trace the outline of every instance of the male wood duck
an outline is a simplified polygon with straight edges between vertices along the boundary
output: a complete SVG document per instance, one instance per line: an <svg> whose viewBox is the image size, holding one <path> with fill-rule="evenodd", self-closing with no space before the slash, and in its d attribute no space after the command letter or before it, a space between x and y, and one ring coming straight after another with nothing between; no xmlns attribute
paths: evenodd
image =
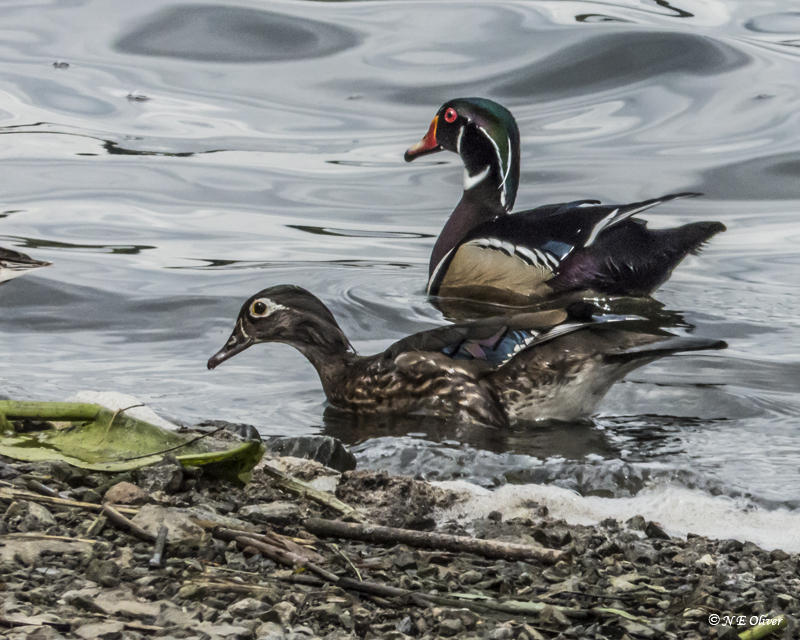
<svg viewBox="0 0 800 640"><path fill-rule="evenodd" d="M519 314L439 327L403 338L378 355L358 356L327 307L307 290L292 285L279 285L260 291L244 302L228 342L207 362L210 369L259 342L281 342L293 346L306 356L316 369L329 402L336 407L360 413L426 414L503 427L513 422L541 420L574 420L589 415L614 382L634 369L663 356L683 351L725 348L725 342L642 330L641 323L617 316L614 322L592 317L585 304L559 310Z"/></svg>
<svg viewBox="0 0 800 640"><path fill-rule="evenodd" d="M406 162L445 149L459 154L464 164L464 190L461 200L451 214L434 247L429 266L428 294L480 299L520 305L569 290L590 290L609 295L648 295L667 279L674 268L688 253L697 253L713 235L726 229L720 222L697 222L670 229L651 230L634 215L669 200L701 194L680 193L623 205L603 205L595 199L545 205L511 215L519 182L520 141L518 127L511 113L500 104L484 98L459 98L441 105L423 139L404 153Z"/></svg>
<svg viewBox="0 0 800 640"><path fill-rule="evenodd" d="M0 247L0 283L4 282L19 276L33 269L50 265L50 262L36 260L25 254L17 251Z"/></svg>

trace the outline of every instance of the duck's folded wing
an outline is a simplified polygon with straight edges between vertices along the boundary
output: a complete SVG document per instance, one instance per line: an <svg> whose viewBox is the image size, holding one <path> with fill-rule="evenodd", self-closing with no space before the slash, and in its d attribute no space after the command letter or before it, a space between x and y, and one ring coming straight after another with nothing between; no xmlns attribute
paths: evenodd
<svg viewBox="0 0 800 640"><path fill-rule="evenodd" d="M600 234L640 212L669 200L700 195L695 193L680 193L624 205L602 205L593 199L548 205L498 218L478 226L444 257L434 269L429 280L427 291L429 295L470 296L476 290L494 289L500 292L507 291L512 298L519 295L536 297L548 294L548 282L557 275L562 263L577 249L591 246Z"/></svg>
<svg viewBox="0 0 800 640"><path fill-rule="evenodd" d="M385 356L401 362L414 362L416 367L420 365L418 354L423 353L430 354L431 366L443 367L448 366L466 367L475 373L490 371L503 365L521 351L595 323L595 320L569 320L567 312L559 310L522 314L503 318L492 318L470 324L450 325L418 333L398 341L386 350ZM399 357L406 354L416 354L412 359Z"/></svg>

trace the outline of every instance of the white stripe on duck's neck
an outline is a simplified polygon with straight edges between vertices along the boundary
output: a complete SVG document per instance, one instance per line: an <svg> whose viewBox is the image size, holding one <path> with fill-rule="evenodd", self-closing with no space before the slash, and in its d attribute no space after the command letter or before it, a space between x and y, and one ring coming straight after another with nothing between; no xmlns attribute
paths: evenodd
<svg viewBox="0 0 800 640"><path fill-rule="evenodd" d="M464 170L463 191L468 191L476 186L486 178L489 174L491 167L490 165L486 165L482 170L474 174L470 174L469 170L465 166Z"/></svg>

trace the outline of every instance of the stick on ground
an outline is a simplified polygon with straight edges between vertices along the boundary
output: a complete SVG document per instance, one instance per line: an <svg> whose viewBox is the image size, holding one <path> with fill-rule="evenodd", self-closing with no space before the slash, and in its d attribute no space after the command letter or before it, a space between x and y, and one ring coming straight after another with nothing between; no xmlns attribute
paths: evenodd
<svg viewBox="0 0 800 640"><path fill-rule="evenodd" d="M486 557L510 560L532 560L553 564L564 556L564 552L535 545L513 543L431 532L427 532L376 525L362 524L316 518L308 518L303 523L305 528L316 535L360 540L376 543L396 544L400 543L423 548L472 553Z"/></svg>

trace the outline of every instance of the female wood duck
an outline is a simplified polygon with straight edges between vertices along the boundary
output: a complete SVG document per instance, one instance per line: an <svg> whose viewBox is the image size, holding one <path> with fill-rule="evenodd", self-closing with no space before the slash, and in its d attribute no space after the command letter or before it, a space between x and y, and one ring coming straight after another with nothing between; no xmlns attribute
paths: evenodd
<svg viewBox="0 0 800 640"><path fill-rule="evenodd" d="M700 195L695 193L681 193L624 205L602 205L596 199L545 205L509 216L518 190L520 149L518 126L510 112L500 104L484 98L460 98L442 104L421 141L406 151L405 161L445 149L459 154L465 166L463 196L442 230L431 255L427 292L431 295L465 297L520 305L565 291L585 289L613 295L648 295L667 279L676 265L689 253L697 253L708 239L725 228L721 222L698 222L671 229L649 230L644 222L633 215L672 199Z"/></svg>
<svg viewBox="0 0 800 640"><path fill-rule="evenodd" d="M0 283L4 282L19 276L26 272L39 267L49 266L52 263L33 259L24 253L0 247Z"/></svg>
<svg viewBox="0 0 800 640"><path fill-rule="evenodd" d="M361 413L426 414L503 427L512 422L539 420L574 420L588 415L615 381L639 366L675 352L723 348L725 342L642 330L641 324L624 317L610 318L616 322L591 317L587 304L574 305L568 309L514 315L440 327L405 337L377 355L359 357L329 310L319 299L301 287L282 285L262 290L244 302L229 340L208 362L209 370L258 342L280 342L295 346L317 369L327 399L336 407Z"/></svg>

